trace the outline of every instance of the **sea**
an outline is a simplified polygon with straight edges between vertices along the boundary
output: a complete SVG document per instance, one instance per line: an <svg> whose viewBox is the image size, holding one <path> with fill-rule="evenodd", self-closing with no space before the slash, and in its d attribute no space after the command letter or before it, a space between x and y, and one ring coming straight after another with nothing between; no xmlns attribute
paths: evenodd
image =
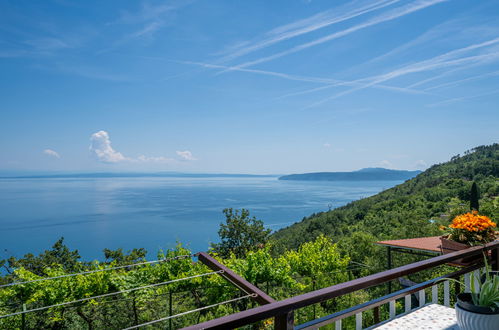
<svg viewBox="0 0 499 330"><path fill-rule="evenodd" d="M206 251L212 242L218 242L219 224L225 220L223 208L248 209L251 215L263 221L266 227L276 230L290 225L313 213L327 211L361 198L367 197L401 183L400 181L281 181L275 176L251 176L243 177L217 176L200 177L93 177L6 178L0 179L0 260L11 256L20 257L27 253L37 254L48 249L62 236L69 249L77 249L84 260L104 260L103 249L122 249L126 251L136 248L145 248L148 252L148 258L155 258L160 250L170 249L180 243L193 252Z"/></svg>

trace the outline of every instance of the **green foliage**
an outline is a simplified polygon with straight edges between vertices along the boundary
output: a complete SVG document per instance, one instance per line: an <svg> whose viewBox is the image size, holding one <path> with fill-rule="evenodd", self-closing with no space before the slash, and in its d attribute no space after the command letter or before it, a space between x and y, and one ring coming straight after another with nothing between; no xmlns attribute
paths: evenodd
<svg viewBox="0 0 499 330"><path fill-rule="evenodd" d="M314 280L321 278L324 274L336 272L341 274L340 270L345 270L349 263L349 257L341 257L336 244L333 244L331 240L323 235L321 235L314 241L305 243L299 247L297 251L288 251L285 255L286 260L290 263L291 269L302 276L310 277ZM340 282L346 279L345 276L339 276L335 282ZM344 271L342 275L346 273Z"/></svg>
<svg viewBox="0 0 499 330"><path fill-rule="evenodd" d="M230 208L222 210L226 218L226 222L220 224L220 228L218 232L221 242L219 243L212 244L212 250L219 255L223 257L227 257L232 253L233 253L240 258L244 257L248 252L264 245L268 241L271 231L270 229L265 229L262 221L250 216L249 211L245 209L239 210L234 210Z"/></svg>
<svg viewBox="0 0 499 330"><path fill-rule="evenodd" d="M474 304L478 306L489 307L494 309L499 307L499 276L493 272L485 257L484 256L485 265L484 269L478 272L478 274L472 273L471 278L471 291ZM485 279L482 284L480 273L485 276Z"/></svg>

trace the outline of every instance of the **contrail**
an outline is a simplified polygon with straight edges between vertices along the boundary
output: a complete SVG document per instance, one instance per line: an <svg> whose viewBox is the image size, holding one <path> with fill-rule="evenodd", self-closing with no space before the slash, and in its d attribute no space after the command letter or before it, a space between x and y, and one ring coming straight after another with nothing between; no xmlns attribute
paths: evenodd
<svg viewBox="0 0 499 330"><path fill-rule="evenodd" d="M269 61L291 54L316 46L321 44L350 34L368 27L372 26L401 17L426 8L449 0L420 0L415 3L397 8L384 15L381 15L364 23L359 24L349 28L303 44L294 47L288 50L255 60L243 63L232 68L244 68Z"/></svg>
<svg viewBox="0 0 499 330"><path fill-rule="evenodd" d="M265 34L270 36L261 41L245 47L243 46L221 59L221 62L226 62L261 49L265 48L280 42L336 24L356 17L391 5L401 0L383 0L374 2L370 1L362 6L355 2L342 7L328 10L310 17L272 30ZM337 13L346 7L349 11L339 14ZM355 7L352 11L351 7Z"/></svg>

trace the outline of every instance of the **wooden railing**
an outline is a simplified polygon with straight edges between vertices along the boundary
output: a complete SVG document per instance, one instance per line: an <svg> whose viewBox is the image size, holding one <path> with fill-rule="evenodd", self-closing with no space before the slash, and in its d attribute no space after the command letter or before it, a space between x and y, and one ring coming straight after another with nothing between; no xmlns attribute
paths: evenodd
<svg viewBox="0 0 499 330"><path fill-rule="evenodd" d="M362 312L373 309L379 311L379 307L385 304L389 303L389 320L397 316L396 311L396 300L404 297L404 313L408 313L413 309L411 297L412 294L417 294L418 300L418 307L423 306L426 302L426 294L425 289L431 287L432 291L431 299L433 303L438 303L438 290L439 282L443 282L444 292L443 294L444 306L450 306L450 281L446 278L457 278L462 275L469 279L470 273L480 268L480 263L463 269L407 288L353 307L305 323L297 326L293 329L315 329L330 324L335 323L337 329L341 329L342 320L350 316L355 316L356 329L362 329Z"/></svg>
<svg viewBox="0 0 499 330"><path fill-rule="evenodd" d="M395 300L405 296L405 308L407 312L411 310L410 295L417 292L420 298L419 302L421 306L426 299L424 289L432 286L432 300L436 301L438 294L435 288L440 278L434 279L408 288L325 317L314 320L295 327L293 314L295 310L360 290L365 289L391 281L401 277L443 265L461 258L484 255L491 251L489 257L492 267L497 271L499 263L499 240L482 246L478 246L428 259L346 282L279 301L270 302L264 305L185 328L190 330L195 329L233 329L271 318L276 318L275 328L279 330L284 329L314 329L335 322L337 329L341 327L341 320L349 316L356 315L356 328L362 328L362 312L370 309L377 308L382 305L388 303L391 317L395 317ZM479 265L474 265L449 274L443 277L457 277L465 274L465 281L469 286L469 273L479 268ZM444 281L444 304L449 306L449 281Z"/></svg>

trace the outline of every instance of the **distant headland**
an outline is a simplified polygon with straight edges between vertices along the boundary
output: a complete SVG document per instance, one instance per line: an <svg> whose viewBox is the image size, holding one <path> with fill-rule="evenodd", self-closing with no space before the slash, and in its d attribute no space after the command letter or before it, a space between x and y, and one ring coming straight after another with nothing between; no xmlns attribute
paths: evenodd
<svg viewBox="0 0 499 330"><path fill-rule="evenodd" d="M279 180L324 181L381 181L408 180L418 175L421 171L396 170L383 168L365 168L356 171L348 172L321 172L285 175L278 178Z"/></svg>

